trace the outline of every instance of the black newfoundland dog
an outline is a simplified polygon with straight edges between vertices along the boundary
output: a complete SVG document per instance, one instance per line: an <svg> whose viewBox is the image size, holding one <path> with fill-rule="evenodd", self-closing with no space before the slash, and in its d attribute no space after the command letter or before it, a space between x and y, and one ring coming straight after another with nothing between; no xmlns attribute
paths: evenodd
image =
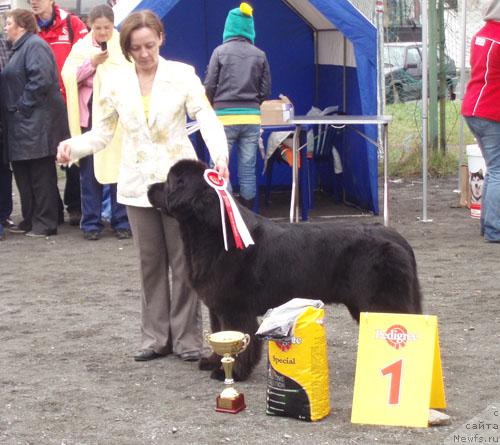
<svg viewBox="0 0 500 445"><path fill-rule="evenodd" d="M205 164L191 160L181 160L171 168L166 182L152 185L148 194L151 205L178 219L189 266L189 280L209 310L212 331L235 330L253 335L258 328L257 316L296 297L318 299L326 303L341 303L346 305L353 318L358 322L360 312L421 313L421 295L413 250L404 238L394 230L378 224L362 224L350 222L334 222L295 224L273 222L240 206L240 212L256 244L242 250L236 249L231 235L228 235L229 251L224 249L219 200L216 192L204 180ZM261 342L253 336L249 346L235 361L234 379L245 380L259 360L261 353ZM212 378L223 379L224 375L220 365L220 357L213 355L200 360L200 369L212 370ZM232 234L228 225L227 233Z"/></svg>

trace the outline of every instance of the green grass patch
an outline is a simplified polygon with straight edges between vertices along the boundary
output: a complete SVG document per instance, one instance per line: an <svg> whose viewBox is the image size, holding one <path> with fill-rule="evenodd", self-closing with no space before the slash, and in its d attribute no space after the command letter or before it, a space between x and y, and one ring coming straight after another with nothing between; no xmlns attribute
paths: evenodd
<svg viewBox="0 0 500 445"><path fill-rule="evenodd" d="M389 175L395 177L404 177L421 176L422 164L422 116L421 101L410 102L387 105L385 114L392 115L393 119L389 126ZM460 138L460 124L461 118L460 111L461 101L446 101L446 150L442 151L438 146L436 150L432 149L429 135L428 160L428 171L430 176L444 176L457 173L460 156L459 142ZM465 145L475 143L475 139L464 122L464 137Z"/></svg>

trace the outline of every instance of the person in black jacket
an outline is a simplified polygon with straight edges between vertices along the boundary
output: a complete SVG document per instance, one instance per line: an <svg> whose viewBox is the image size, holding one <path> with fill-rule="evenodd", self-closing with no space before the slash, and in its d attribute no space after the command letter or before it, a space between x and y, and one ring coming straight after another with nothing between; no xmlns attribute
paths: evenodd
<svg viewBox="0 0 500 445"><path fill-rule="evenodd" d="M238 172L240 203L253 210L257 190L256 183L256 165L260 127L260 104L269 97L271 89L271 76L266 54L254 45L255 33L252 7L246 3L241 3L240 7L230 10L226 19L223 37L223 44L216 47L212 54L207 70L204 84L207 96L224 126L228 143L229 153L234 143L238 145Z"/></svg>
<svg viewBox="0 0 500 445"><path fill-rule="evenodd" d="M1 74L1 101L7 156L12 165L15 179L20 195L23 221L16 227L9 230L15 233L24 233L28 236L43 237L56 234L58 222L58 194L55 158L58 143L65 137L67 126L67 116L64 102L59 87L57 69L53 53L48 44L36 35L37 26L34 18L29 10L16 9L6 12L7 19L5 29L7 38L12 44L12 55Z"/></svg>
<svg viewBox="0 0 500 445"><path fill-rule="evenodd" d="M3 150L2 126L1 115L0 116L0 241L5 239L4 226L9 226L12 222L10 218L13 206L12 197L12 173L10 169ZM8 61L10 56L10 49L8 48L7 41L4 35L0 33L0 73Z"/></svg>

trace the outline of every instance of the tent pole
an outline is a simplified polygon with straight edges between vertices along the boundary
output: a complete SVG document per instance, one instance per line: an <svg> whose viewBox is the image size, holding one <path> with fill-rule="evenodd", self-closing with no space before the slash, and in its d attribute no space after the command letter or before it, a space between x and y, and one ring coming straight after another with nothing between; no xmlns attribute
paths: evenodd
<svg viewBox="0 0 500 445"><path fill-rule="evenodd" d="M343 36L343 87L342 108L342 113L347 114L346 106L347 100L347 70L346 66L347 62L347 40L345 36Z"/></svg>
<svg viewBox="0 0 500 445"><path fill-rule="evenodd" d="M384 2L381 0L377 0L376 5L377 48L377 115L380 116L384 115L385 109L385 84L384 61ZM384 147L385 149L382 153L378 151L377 155L378 160L383 155L384 186L383 207L384 225L388 225L389 218L388 197L388 178L389 162L387 154L388 135L386 125L378 124L377 127L378 147Z"/></svg>
<svg viewBox="0 0 500 445"><path fill-rule="evenodd" d="M385 85L384 62L384 2L381 0L376 1L376 16L377 38L377 114L380 116L385 114ZM378 133L378 146L382 147L382 138L385 137L385 132L382 136L382 126L380 123L377 127ZM384 158L384 178L387 178L388 160ZM379 157L386 154L382 153L378 153Z"/></svg>
<svg viewBox="0 0 500 445"><path fill-rule="evenodd" d="M463 101L465 89L466 74L465 76L466 62L466 12L467 0L462 0L461 17L461 50L460 73L460 84L459 97L460 101ZM459 138L459 154L458 177L458 183L457 190L461 193L462 175L462 166L464 163L465 144L464 137L464 118L460 117ZM461 203L462 199L460 199Z"/></svg>
<svg viewBox="0 0 500 445"><path fill-rule="evenodd" d="M385 110L385 96L384 92L385 88L384 63L384 2L380 0L376 4L376 15L377 37L377 97L378 101L377 106L377 115L383 115ZM379 125L379 138L380 134L381 125Z"/></svg>
<svg viewBox="0 0 500 445"><path fill-rule="evenodd" d="M319 45L318 41L319 39L317 30L313 30L314 43L314 47L315 55L314 53L315 67L315 91L314 95L315 101L314 105L318 107L319 107Z"/></svg>
<svg viewBox="0 0 500 445"><path fill-rule="evenodd" d="M422 179L423 183L422 198L422 204L423 204L421 221L424 222L432 221L427 219L427 190L428 186L427 181L427 177L428 141L428 61L428 23L429 19L428 14L428 0L422 0L422 133Z"/></svg>

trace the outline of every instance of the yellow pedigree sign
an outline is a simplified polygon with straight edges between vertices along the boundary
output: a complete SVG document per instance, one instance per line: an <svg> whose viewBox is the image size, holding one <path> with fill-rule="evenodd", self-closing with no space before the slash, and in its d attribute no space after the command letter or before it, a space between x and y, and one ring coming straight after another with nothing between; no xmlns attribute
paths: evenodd
<svg viewBox="0 0 500 445"><path fill-rule="evenodd" d="M427 315L371 313L366 312L360 314L359 338L351 421L355 423L402 426L428 427L429 408L446 408L439 344L437 316Z"/></svg>

